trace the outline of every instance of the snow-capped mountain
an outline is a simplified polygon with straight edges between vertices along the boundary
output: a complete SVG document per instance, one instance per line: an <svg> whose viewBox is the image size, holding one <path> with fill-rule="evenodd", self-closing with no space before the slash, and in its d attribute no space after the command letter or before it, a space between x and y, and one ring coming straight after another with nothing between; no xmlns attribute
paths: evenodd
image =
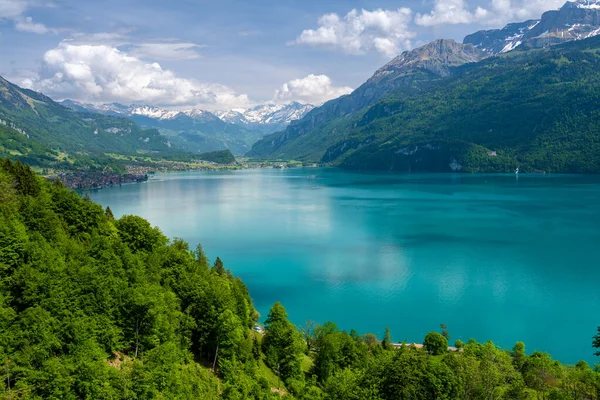
<svg viewBox="0 0 600 400"><path fill-rule="evenodd" d="M313 105L294 102L286 104L270 104L260 105L247 110L241 109L234 109L214 114L206 110L193 109L181 111L169 110L154 106L146 105L126 105L115 103L97 105L91 104L86 104L71 100L64 100L60 104L77 111L99 113L107 115L132 117L137 118L143 117L155 120L163 121L189 118L195 121L207 122L219 119L229 124L249 126L257 126L264 128L272 127L273 131L283 128L292 122L301 118L314 108Z"/></svg>
<svg viewBox="0 0 600 400"><path fill-rule="evenodd" d="M260 105L247 110L230 110L217 114L221 119L227 122L236 124L257 125L280 125L284 126L289 124L293 121L300 119L315 107L310 104L303 104L296 102L292 102L287 104L270 104Z"/></svg>
<svg viewBox="0 0 600 400"><path fill-rule="evenodd" d="M491 54L505 53L512 50L521 45L536 48L546 47L570 41L588 38L600 34L600 0L576 0L569 1L560 9L545 12L539 20L531 20L519 23L512 23L501 29L482 31L469 35L464 39L464 44L471 44Z"/></svg>

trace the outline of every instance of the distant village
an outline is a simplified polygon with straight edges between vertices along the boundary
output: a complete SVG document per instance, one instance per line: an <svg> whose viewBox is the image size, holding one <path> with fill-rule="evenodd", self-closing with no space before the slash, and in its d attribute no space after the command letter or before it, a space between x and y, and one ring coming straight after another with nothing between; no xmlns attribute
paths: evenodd
<svg viewBox="0 0 600 400"><path fill-rule="evenodd" d="M134 174L130 173L126 174L121 174L113 172L84 170L72 172L60 173L48 178L53 180L57 179L69 188L78 190L99 189L104 187L131 183L144 182L148 180L148 174Z"/></svg>

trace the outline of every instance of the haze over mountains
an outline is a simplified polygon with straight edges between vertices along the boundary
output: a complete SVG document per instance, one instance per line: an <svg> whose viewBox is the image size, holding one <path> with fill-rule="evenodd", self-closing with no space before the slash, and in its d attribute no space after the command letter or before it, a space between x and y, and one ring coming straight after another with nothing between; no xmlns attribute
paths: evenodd
<svg viewBox="0 0 600 400"><path fill-rule="evenodd" d="M327 102L284 130L268 136L254 145L248 156L273 159L292 159L333 164L348 168L411 171L492 171L511 172L521 165L523 170L557 172L600 172L599 159L600 126L596 124L599 109L595 91L600 72L599 59L600 1L580 0L566 3L561 9L544 13L541 19L512 24L502 29L478 32L466 37L463 44L450 40L439 39L419 48L405 52L380 69L364 84L349 95Z"/></svg>

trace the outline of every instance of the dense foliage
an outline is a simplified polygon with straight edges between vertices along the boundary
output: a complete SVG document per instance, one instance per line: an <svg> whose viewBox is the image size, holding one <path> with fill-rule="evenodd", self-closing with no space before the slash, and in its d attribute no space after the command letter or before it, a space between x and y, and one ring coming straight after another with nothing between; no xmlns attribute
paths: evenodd
<svg viewBox="0 0 600 400"><path fill-rule="evenodd" d="M246 287L219 263L211 267L201 248L191 251L186 243L178 239L170 241L157 229L138 216L125 216L115 221L112 213L56 183L43 182L25 165L4 160L0 164L0 368L4 378L0 387L0 396L11 398L97 399L216 398L218 392L229 393L227 398L245 398L244 391L260 394L265 391L259 384L257 363L252 351L254 338L250 329L257 317ZM206 366L213 368L222 379L218 381Z"/></svg>
<svg viewBox="0 0 600 400"><path fill-rule="evenodd" d="M469 172L513 172L517 166L524 171L600 173L600 156L599 93L597 89L600 82L600 37L593 38L544 49L521 49L474 63L455 68L447 79L433 79L428 84L422 83L417 91L412 93L402 89L366 108L321 125L285 142L270 157L327 162L347 168L447 172L453 168ZM274 136L265 138L263 142L279 140Z"/></svg>
<svg viewBox="0 0 600 400"><path fill-rule="evenodd" d="M23 164L0 159L0 377L0 399L261 399L278 398L354 400L428 399L598 399L600 395L600 375L585 362L565 367L545 353L526 354L524 343L517 343L511 352L499 349L493 343L457 342L454 348L448 348L448 330L428 334L422 346L393 343L391 330L386 329L381 342L372 334L341 331L332 321L321 325L309 322L299 330L289 321L285 308L276 302L266 319L263 334L252 330L258 317L245 285L228 271L219 257L211 266L200 246L192 251L182 239L169 240L143 218L128 215L116 220L110 208L104 209L57 183L44 182ZM593 346L600 348L600 333L593 339Z"/></svg>
<svg viewBox="0 0 600 400"><path fill-rule="evenodd" d="M223 150L221 151L216 151L207 153L203 153L196 157L201 160L206 161L213 162L217 164L232 164L236 162L235 158L230 150Z"/></svg>

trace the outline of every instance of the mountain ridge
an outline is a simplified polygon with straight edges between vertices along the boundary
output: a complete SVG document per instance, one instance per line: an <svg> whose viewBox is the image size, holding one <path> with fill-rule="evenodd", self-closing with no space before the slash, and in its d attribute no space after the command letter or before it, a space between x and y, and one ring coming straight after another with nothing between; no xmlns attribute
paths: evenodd
<svg viewBox="0 0 600 400"><path fill-rule="evenodd" d="M452 68L468 63L480 60L489 55L470 44L462 44L450 39L438 39L416 49L404 52L377 70L372 77L350 94L327 102L323 106L313 109L303 118L290 125L283 131L267 136L260 141L254 144L252 149L247 155L251 157L277 157L279 149L291 140L295 140L308 132L337 118L342 118L365 107L395 90L403 90L406 94L417 92L434 81L447 76Z"/></svg>
<svg viewBox="0 0 600 400"><path fill-rule="evenodd" d="M523 44L534 48L541 48L576 40L586 39L600 34L600 0L578 0L566 2L559 10L546 11L540 19L507 24L505 28L479 31L465 37L462 43L471 44L491 54L505 53L512 50Z"/></svg>
<svg viewBox="0 0 600 400"><path fill-rule="evenodd" d="M227 123L249 125L286 125L302 117L315 106L309 104L303 104L295 101L284 104L277 104L269 103L260 105L247 109L235 109L224 111L217 111L213 112L200 109L170 110L150 105L111 103L97 105L66 99L58 103L78 111L99 113L109 115L132 117L133 116L141 116L159 120L170 120L185 116L201 121L220 119Z"/></svg>

